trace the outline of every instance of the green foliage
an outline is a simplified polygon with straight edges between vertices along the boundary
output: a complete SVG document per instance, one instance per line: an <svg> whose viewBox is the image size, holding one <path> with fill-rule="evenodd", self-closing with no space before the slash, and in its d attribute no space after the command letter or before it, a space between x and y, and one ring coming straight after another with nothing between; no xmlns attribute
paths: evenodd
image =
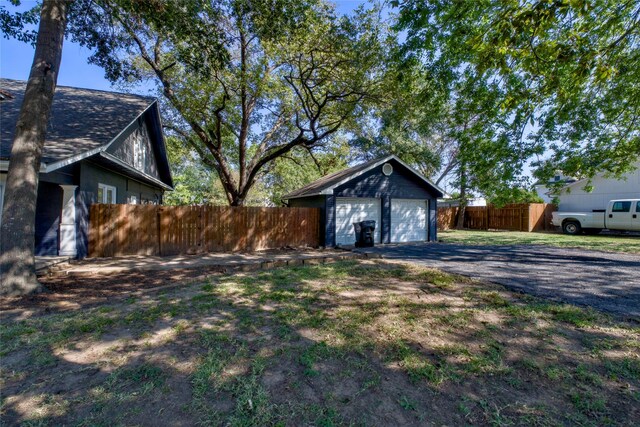
<svg viewBox="0 0 640 427"><path fill-rule="evenodd" d="M544 202L535 191L517 187L506 189L498 195L492 198L488 199L488 202L499 207L509 204L532 203L542 203Z"/></svg>
<svg viewBox="0 0 640 427"><path fill-rule="evenodd" d="M472 73L477 85L496 85L498 110L521 132L512 134L512 142L530 148L539 154L547 152L545 160L537 163L537 177L545 180L560 171L569 176L591 177L603 170L618 176L632 168L640 150L640 133L638 125L638 111L640 107L640 51L639 47L640 5L637 1L599 0L555 1L489 0L462 2L450 0L436 0L428 2L411 0L391 3L400 8L399 28L407 31L406 54L411 58L418 56L428 68L456 73L460 70Z"/></svg>
<svg viewBox="0 0 640 427"><path fill-rule="evenodd" d="M321 0L292 1L236 0L213 2L202 0L140 2L129 0L117 0L104 7L90 6L73 20L69 30L80 43L94 50L91 61L103 67L109 79L127 84L149 81L155 83L165 99L164 112L166 127L194 153L210 175L217 177L229 203L233 205L246 204L249 199L262 199L263 189L254 189L255 184L275 167L274 161L288 154L296 147L323 152L323 146L356 116L364 112L364 104L377 93L383 61L382 32L375 11L360 11L351 18L337 18L329 5ZM176 199L193 199L187 190ZM184 177L187 183L207 177Z"/></svg>
<svg viewBox="0 0 640 427"><path fill-rule="evenodd" d="M36 29L28 29L28 27L37 26L40 16L40 7L39 5L23 12L9 12L5 5L0 5L0 29L4 38L15 38L21 41L35 45L37 34ZM18 0L9 1L15 6L20 6L21 2Z"/></svg>
<svg viewBox="0 0 640 427"><path fill-rule="evenodd" d="M461 201L466 201L474 193L481 193L488 197L499 197L511 188L527 185L521 176L526 159L538 151L534 145L519 143L515 136L520 134L523 123L518 117L512 117L500 107L503 91L497 82L482 80L470 67L459 67L443 62L442 58L430 58L428 51L407 50L406 45L404 49L394 52L394 63L387 76L388 100L377 113L380 119L372 125L370 120L363 125L355 144L364 157L374 157L391 152L396 154L439 185L446 183L457 190ZM432 46L428 49L442 49Z"/></svg>
<svg viewBox="0 0 640 427"><path fill-rule="evenodd" d="M196 154L186 146L183 143L180 139L173 137L168 137L166 140L168 159L172 170L172 175L174 183L174 191L165 193L164 203L168 205L185 205L204 204L223 205L227 203L226 198L219 185L216 188L217 179L217 175L208 169L202 167Z"/></svg>
<svg viewBox="0 0 640 427"><path fill-rule="evenodd" d="M275 207L282 204L282 196L323 176L348 167L346 160L349 156L349 147L344 139L334 139L329 146L325 146L322 152L317 152L313 154L307 150L298 148L274 161L274 165L264 179L270 201Z"/></svg>

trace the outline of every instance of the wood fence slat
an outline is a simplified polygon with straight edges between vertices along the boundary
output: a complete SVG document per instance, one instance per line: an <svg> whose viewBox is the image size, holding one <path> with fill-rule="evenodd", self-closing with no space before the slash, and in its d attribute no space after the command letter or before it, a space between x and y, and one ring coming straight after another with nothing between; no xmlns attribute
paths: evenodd
<svg viewBox="0 0 640 427"><path fill-rule="evenodd" d="M537 231L548 231L554 229L550 222L551 218L551 213L556 210L556 206L551 204L541 204L533 203L531 204L517 204L507 205L497 209L495 206L471 207L465 208L465 216L464 223L466 228L482 230L495 229L530 232ZM458 211L458 207L438 207L438 230L444 230L455 228Z"/></svg>
<svg viewBox="0 0 640 427"><path fill-rule="evenodd" d="M321 227L319 208L275 208L199 206L112 205L95 204L90 207L89 252L90 257L106 257L137 254L152 255L165 255L219 251L246 251L295 246L318 246Z"/></svg>

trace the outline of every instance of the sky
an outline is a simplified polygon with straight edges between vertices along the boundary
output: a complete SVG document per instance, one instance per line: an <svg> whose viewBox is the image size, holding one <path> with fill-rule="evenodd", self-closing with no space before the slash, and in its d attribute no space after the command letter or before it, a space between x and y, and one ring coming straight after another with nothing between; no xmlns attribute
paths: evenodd
<svg viewBox="0 0 640 427"><path fill-rule="evenodd" d="M100 67L88 63L88 59L91 54L90 50L68 40L64 40L63 53L58 81L58 85L103 90L116 90L104 77L104 72ZM8 40L3 36L0 40L0 77L19 80L27 80L33 59L34 49L31 45L12 39ZM363 0L340 0L335 2L338 14L350 14L359 4L367 3ZM16 9L8 3L8 0L0 0L0 4L7 7L9 11L28 9L36 4L36 0L22 0L20 8ZM146 94L143 89L138 92Z"/></svg>

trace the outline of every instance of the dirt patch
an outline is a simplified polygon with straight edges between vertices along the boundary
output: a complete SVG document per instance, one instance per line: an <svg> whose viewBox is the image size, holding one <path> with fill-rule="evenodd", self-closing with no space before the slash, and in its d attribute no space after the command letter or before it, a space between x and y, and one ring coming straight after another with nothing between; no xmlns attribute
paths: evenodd
<svg viewBox="0 0 640 427"><path fill-rule="evenodd" d="M78 277L72 277L61 274L53 274L38 278L44 287L43 292L22 297L0 297L0 311L4 312L26 310L47 312L71 310L86 308L109 301L115 298L124 298L137 295L144 291L172 286L188 285L196 281L201 281L211 276L221 274L223 267L205 267L207 268L163 270Z"/></svg>

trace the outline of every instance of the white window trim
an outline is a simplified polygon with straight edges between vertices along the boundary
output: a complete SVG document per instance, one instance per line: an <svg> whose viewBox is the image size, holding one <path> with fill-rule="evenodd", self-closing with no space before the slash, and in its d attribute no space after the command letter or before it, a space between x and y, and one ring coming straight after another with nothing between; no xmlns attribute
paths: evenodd
<svg viewBox="0 0 640 427"><path fill-rule="evenodd" d="M102 189L103 193L103 195L102 200L98 200L98 203L107 203L106 199L108 190L112 190L114 199L113 201L114 205L117 201L117 190L115 186L99 183L98 186L99 189Z"/></svg>

